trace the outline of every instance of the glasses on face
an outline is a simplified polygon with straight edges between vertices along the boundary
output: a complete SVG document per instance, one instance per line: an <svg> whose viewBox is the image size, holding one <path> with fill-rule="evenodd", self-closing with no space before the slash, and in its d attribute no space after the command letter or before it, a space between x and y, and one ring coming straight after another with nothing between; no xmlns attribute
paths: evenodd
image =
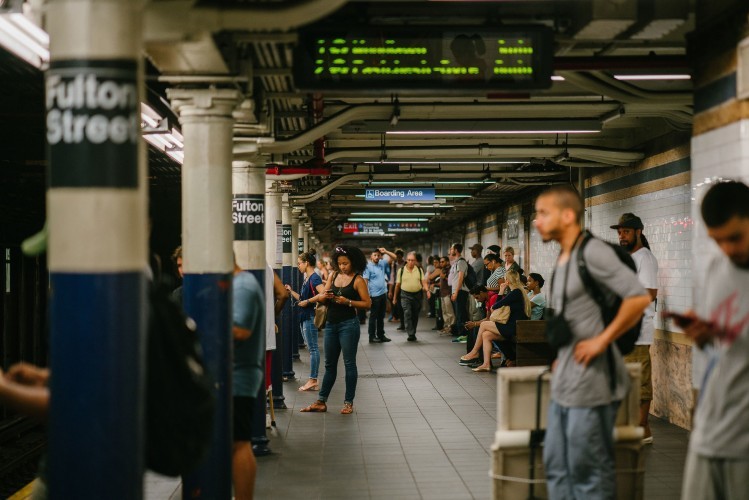
<svg viewBox="0 0 749 500"><path fill-rule="evenodd" d="M338 253L347 254L347 252L341 247L339 246L335 248L335 252Z"/></svg>

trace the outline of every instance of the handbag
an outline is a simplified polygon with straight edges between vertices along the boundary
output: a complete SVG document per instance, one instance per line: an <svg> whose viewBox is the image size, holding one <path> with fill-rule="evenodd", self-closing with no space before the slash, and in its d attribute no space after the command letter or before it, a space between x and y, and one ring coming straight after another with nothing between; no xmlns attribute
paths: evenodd
<svg viewBox="0 0 749 500"><path fill-rule="evenodd" d="M489 319L494 322L502 324L506 324L509 319L511 310L509 306L502 306L492 311Z"/></svg>
<svg viewBox="0 0 749 500"><path fill-rule="evenodd" d="M328 305L324 304L318 302L315 307L314 322L315 327L319 330L324 329L326 324L328 309ZM335 279L335 274L334 275L332 283Z"/></svg>
<svg viewBox="0 0 749 500"><path fill-rule="evenodd" d="M315 308L314 320L314 324L317 329L324 329L326 322L328 309L327 305L318 303Z"/></svg>

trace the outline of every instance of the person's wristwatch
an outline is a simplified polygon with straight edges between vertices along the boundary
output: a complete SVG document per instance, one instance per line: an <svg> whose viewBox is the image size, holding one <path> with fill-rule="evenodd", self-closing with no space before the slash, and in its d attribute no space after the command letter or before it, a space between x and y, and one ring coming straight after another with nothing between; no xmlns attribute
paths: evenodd
<svg viewBox="0 0 749 500"><path fill-rule="evenodd" d="M348 301L348 306L351 307L352 307L352 302L350 298Z"/></svg>

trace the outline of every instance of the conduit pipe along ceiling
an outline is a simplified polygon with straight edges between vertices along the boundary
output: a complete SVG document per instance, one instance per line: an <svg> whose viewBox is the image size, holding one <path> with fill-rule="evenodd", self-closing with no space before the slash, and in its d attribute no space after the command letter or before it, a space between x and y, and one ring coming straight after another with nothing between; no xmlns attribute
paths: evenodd
<svg viewBox="0 0 749 500"><path fill-rule="evenodd" d="M474 147L440 147L422 148L400 147L387 147L387 155L389 160L398 160L402 163L408 164L412 161L417 162L422 158L444 159L516 158L520 157L537 158L554 158L568 153L569 157L607 165L628 166L644 157L642 152L590 147L570 146L561 145L557 146L492 146L484 144ZM371 161L381 155L381 150L375 149L362 148L360 149L334 150L326 154L326 160L331 161L353 161L362 160Z"/></svg>
<svg viewBox="0 0 749 500"><path fill-rule="evenodd" d="M602 126L600 121L596 120L460 120L438 121L414 120L400 120L397 125L393 126L387 121L368 121L362 124L350 124L342 129L343 133L384 133L388 135L489 135L508 134L566 134L597 133L601 131Z"/></svg>

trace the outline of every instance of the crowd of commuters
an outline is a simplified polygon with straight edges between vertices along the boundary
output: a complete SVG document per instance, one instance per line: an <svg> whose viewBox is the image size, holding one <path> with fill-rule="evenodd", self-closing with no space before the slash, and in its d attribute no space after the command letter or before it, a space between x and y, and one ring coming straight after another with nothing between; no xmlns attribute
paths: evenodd
<svg viewBox="0 0 749 500"><path fill-rule="evenodd" d="M298 257L298 270L305 276L299 290L285 289L301 309L300 323L310 357L310 375L300 391L320 390L316 401L300 410L304 412L325 412L342 354L345 371L345 392L341 414L353 414L358 374L356 359L360 333L359 313L369 311L369 343L391 342L384 329L388 306L410 342L415 342L418 322L423 303L436 322L433 329L468 345L459 363L481 373L492 370L492 358L500 358L503 366L515 365L516 321L546 318L551 330L564 331L569 336L559 343L552 369L551 394L543 452L549 498L615 498L614 431L617 410L631 386L624 362L641 363L640 424L644 429L644 444L653 441L648 419L653 390L650 369L650 346L653 342L656 305L658 263L650 249L640 217L626 212L614 226L621 249L630 255L636 269L629 267L615 248L583 231L579 223L584 202L571 186L554 186L537 197L535 227L545 241L556 241L561 245L548 295L544 292L545 277L522 270L511 247L506 247L500 260L500 246L472 245L470 264L463 256L463 245L454 243L446 256L430 256L425 267L418 253L374 248L368 261L359 248L339 245L326 261L307 251ZM682 499L747 498L746 478L749 473L749 396L749 238L749 187L741 182L717 182L702 200L701 213L709 236L720 250L697 279L700 298L697 309L685 313L663 312L695 342L693 377L700 389L684 476ZM236 498L251 498L255 471L249 424L262 378L262 337L253 333L265 330L262 314L264 298L254 276L235 267L233 303L234 373L234 435L233 464ZM22 363L0 373L0 403L45 420L49 401L49 371ZM320 386L315 305L327 305L327 316L323 334L325 372ZM613 314L607 314L593 296L579 270L583 266L608 299L619 305ZM635 326L640 329L636 347L623 357L615 341ZM277 277L271 283L278 298L285 293ZM180 271L182 256L178 248L173 257Z"/></svg>

